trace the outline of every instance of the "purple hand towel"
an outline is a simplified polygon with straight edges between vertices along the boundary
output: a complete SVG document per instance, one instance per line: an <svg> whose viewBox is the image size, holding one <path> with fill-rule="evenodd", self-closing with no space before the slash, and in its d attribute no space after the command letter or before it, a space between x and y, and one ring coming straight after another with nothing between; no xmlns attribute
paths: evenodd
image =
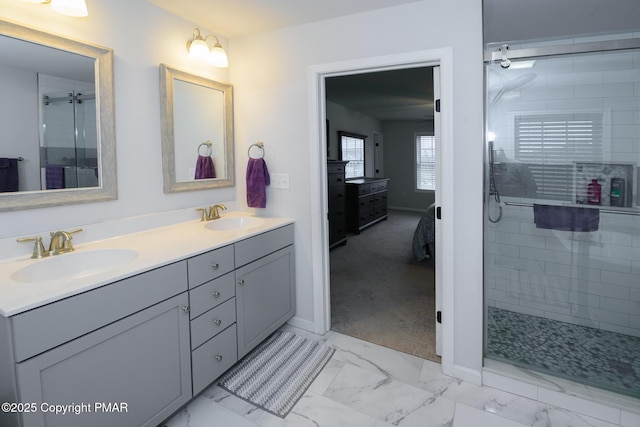
<svg viewBox="0 0 640 427"><path fill-rule="evenodd" d="M253 159L255 158L250 158L248 162L246 174L247 196L247 201L248 207L261 208L266 208L266 186L270 184L270 178L266 163L265 163L263 158Z"/></svg>
<svg viewBox="0 0 640 427"><path fill-rule="evenodd" d="M19 191L18 159L12 158L0 158L0 192L15 192Z"/></svg>
<svg viewBox="0 0 640 427"><path fill-rule="evenodd" d="M597 231L599 226L599 209L564 206L534 204L534 220L536 228L549 229L564 231L573 231L588 232Z"/></svg>
<svg viewBox="0 0 640 427"><path fill-rule="evenodd" d="M46 189L65 189L65 181L64 170L63 166L59 165L50 164L46 166L45 174L46 178Z"/></svg>
<svg viewBox="0 0 640 427"><path fill-rule="evenodd" d="M216 178L215 166L211 157L209 156L203 156L199 155L197 159L195 175L195 179L207 179Z"/></svg>

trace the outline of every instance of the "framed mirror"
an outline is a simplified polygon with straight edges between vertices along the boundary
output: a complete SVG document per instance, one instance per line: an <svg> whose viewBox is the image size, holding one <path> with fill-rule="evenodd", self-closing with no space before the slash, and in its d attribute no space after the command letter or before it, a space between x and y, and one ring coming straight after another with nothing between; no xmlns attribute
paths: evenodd
<svg viewBox="0 0 640 427"><path fill-rule="evenodd" d="M234 186L233 90L231 85L190 74L161 64L160 69L161 115L163 161L164 193L170 193Z"/></svg>
<svg viewBox="0 0 640 427"><path fill-rule="evenodd" d="M0 127L4 136L0 139L0 211L7 211L110 200L117 199L116 152L113 75L113 50L60 36L0 19L0 88L4 96L0 98Z"/></svg>

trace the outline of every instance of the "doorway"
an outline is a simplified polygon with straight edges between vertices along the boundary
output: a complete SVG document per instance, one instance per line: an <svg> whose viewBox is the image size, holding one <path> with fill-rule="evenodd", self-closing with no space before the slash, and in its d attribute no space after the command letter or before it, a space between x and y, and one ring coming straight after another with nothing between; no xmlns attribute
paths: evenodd
<svg viewBox="0 0 640 427"><path fill-rule="evenodd" d="M353 210L353 184L347 183L345 216L347 221L347 238L338 245L332 244L329 259L329 279L332 330L423 358L439 362L440 358L436 353L435 265L433 252L426 258L414 252L413 244L416 239L428 248L423 234L435 235L434 211L436 172L434 110L434 76L440 69L436 66L416 66L390 70L373 70L325 78L325 113L327 121L327 157L329 161L355 159L363 173L357 176L365 180L388 179L388 189L379 193L375 200L387 199L382 218L363 229L353 229L354 218L363 215ZM366 143L359 145L361 152L355 157L351 146L345 153L344 141L339 137L346 133L359 134ZM336 229L335 187L332 181L328 196L332 201L329 205L330 228ZM431 140L431 151L423 142L426 137Z"/></svg>
<svg viewBox="0 0 640 427"><path fill-rule="evenodd" d="M300 322L302 326L320 335L330 331L329 241L327 198L327 159L325 103L325 77L374 70L386 70L410 67L431 66L440 66L440 83L434 86L440 90L441 107L439 115L440 144L438 159L436 205L441 208L442 216L438 221L436 241L436 298L437 310L442 312L442 323L438 323L436 343L441 349L441 364L443 374L454 375L456 371L454 364L454 286L443 286L443 283L452 283L455 275L453 262L454 254L452 242L454 237L453 174L453 105L451 101L453 97L453 50L447 47L378 57L364 58L309 66L308 72L309 120L309 139L312 146L309 163L311 200L311 259L315 260L312 266L313 319L310 323Z"/></svg>

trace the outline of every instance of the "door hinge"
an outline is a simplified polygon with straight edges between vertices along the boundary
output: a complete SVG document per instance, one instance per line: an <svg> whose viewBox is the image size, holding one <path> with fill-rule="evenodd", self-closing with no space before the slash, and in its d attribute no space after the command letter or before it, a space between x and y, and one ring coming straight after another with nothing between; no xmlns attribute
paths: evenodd
<svg viewBox="0 0 640 427"><path fill-rule="evenodd" d="M437 311L436 317L437 323L442 323L442 313L441 311Z"/></svg>
<svg viewBox="0 0 640 427"><path fill-rule="evenodd" d="M439 205L436 209L436 218L440 220L441 218L441 208Z"/></svg>
<svg viewBox="0 0 640 427"><path fill-rule="evenodd" d="M436 99L438 100L435 100L435 110L436 112L440 112L440 99Z"/></svg>

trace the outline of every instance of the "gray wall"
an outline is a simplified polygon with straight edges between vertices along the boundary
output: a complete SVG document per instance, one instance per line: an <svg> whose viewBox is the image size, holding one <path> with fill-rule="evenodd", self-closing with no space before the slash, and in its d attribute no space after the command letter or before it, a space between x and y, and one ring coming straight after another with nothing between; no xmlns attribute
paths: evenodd
<svg viewBox="0 0 640 427"><path fill-rule="evenodd" d="M433 123L417 123L413 121L383 121L382 128L384 139L384 165L385 177L390 178L389 184L388 201L388 207L423 211L435 200L435 192L415 191L414 140L414 132L420 132L433 133Z"/></svg>
<svg viewBox="0 0 640 427"><path fill-rule="evenodd" d="M327 159L339 160L340 156L339 149L339 144L337 134L338 131L345 131L368 136L365 142L365 175L369 177L374 177L374 154L373 133L378 133L382 132L381 122L371 117L355 111L346 108L333 102L326 101L326 116L329 121L329 150L327 154Z"/></svg>

